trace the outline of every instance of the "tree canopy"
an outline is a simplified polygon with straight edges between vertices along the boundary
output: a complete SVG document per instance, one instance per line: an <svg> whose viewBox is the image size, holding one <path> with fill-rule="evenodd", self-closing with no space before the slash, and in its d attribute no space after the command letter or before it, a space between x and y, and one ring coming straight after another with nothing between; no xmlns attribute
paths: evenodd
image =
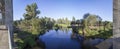
<svg viewBox="0 0 120 49"><path fill-rule="evenodd" d="M32 3L31 5L27 5L25 11L26 9L26 13L23 14L25 15L23 15L26 20L30 20L30 19L38 17L37 15L40 14L40 11L39 11L36 3Z"/></svg>

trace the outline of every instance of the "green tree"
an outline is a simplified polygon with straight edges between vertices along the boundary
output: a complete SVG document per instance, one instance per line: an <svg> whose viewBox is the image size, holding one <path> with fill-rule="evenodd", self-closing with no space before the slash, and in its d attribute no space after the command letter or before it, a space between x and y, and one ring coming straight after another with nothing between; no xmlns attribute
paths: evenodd
<svg viewBox="0 0 120 49"><path fill-rule="evenodd" d="M57 19L57 23L60 24L64 24L65 22L64 18L59 18L61 19Z"/></svg>
<svg viewBox="0 0 120 49"><path fill-rule="evenodd" d="M43 17L41 18L40 19L40 25L42 30L46 30L47 28L47 30L52 29L53 26L55 22L54 19L52 19L47 17Z"/></svg>
<svg viewBox="0 0 120 49"><path fill-rule="evenodd" d="M32 34L37 35L41 34L40 33L40 22L38 18L32 18L31 21L31 28Z"/></svg>
<svg viewBox="0 0 120 49"><path fill-rule="evenodd" d="M96 16L97 18L97 22L99 23L97 23L99 27L99 31L100 29L100 27L102 22L102 18L100 16Z"/></svg>
<svg viewBox="0 0 120 49"><path fill-rule="evenodd" d="M40 25L39 24L40 24L40 21L37 15L40 13L39 10L37 10L38 7L37 7L37 4L36 3L33 3L31 5L28 5L26 6L26 13L25 12L23 16L24 16L24 19L21 20L20 21L17 21L15 22L15 25L18 25L18 26L20 30L19 30L19 33L17 33L18 35L22 37L18 37L18 39L21 39L21 41L23 41L23 43L21 45L18 45L19 49L24 49L24 48L26 49L29 49L29 48L25 48L26 46L27 45L27 47L34 47L36 45L35 38L39 35L41 29L40 29ZM21 43L19 41L16 42ZM21 48L21 47L23 47ZM18 23L19 22L19 23ZM28 44L28 45L27 44Z"/></svg>
<svg viewBox="0 0 120 49"><path fill-rule="evenodd" d="M27 5L25 11L26 9L26 13L23 14L24 18L21 22L19 26L22 30L30 32L32 32L32 34L38 32L36 33L40 33L37 31L39 31L37 27L36 29L36 25L39 26L38 16L36 15L40 14L40 11L39 11L36 3L31 3L33 4Z"/></svg>
<svg viewBox="0 0 120 49"><path fill-rule="evenodd" d="M81 25L82 23L82 29L83 35L84 37L86 32L87 26L87 20L85 19L83 19Z"/></svg>
<svg viewBox="0 0 120 49"><path fill-rule="evenodd" d="M111 27L111 23L109 21L105 21L104 24L104 31L107 29L105 28L110 29Z"/></svg>
<svg viewBox="0 0 120 49"><path fill-rule="evenodd" d="M37 10L38 8L36 3L32 3L31 5L27 5L25 11L26 9L26 13L23 14L25 15L23 15L26 20L30 20L30 19L38 17L37 15L41 13L39 12L41 11Z"/></svg>
<svg viewBox="0 0 120 49"><path fill-rule="evenodd" d="M68 26L70 23L70 22L66 16L64 23L65 22Z"/></svg>
<svg viewBox="0 0 120 49"><path fill-rule="evenodd" d="M72 17L72 21L75 21L76 20L74 16Z"/></svg>
<svg viewBox="0 0 120 49"><path fill-rule="evenodd" d="M80 25L81 21L80 20L76 20L75 23L79 25L78 26Z"/></svg>
<svg viewBox="0 0 120 49"><path fill-rule="evenodd" d="M92 26L93 25L97 22L96 15L89 15L86 20L87 20L88 24L88 25Z"/></svg>
<svg viewBox="0 0 120 49"><path fill-rule="evenodd" d="M84 13L83 19L86 19L90 14L91 13L86 13L85 15Z"/></svg>

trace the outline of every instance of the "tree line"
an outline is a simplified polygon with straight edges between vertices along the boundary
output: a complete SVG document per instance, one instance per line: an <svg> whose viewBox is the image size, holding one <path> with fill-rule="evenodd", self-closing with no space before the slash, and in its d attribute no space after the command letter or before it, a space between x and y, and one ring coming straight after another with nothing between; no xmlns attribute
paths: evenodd
<svg viewBox="0 0 120 49"><path fill-rule="evenodd" d="M97 32L97 33L102 30L107 31L105 30L109 31L111 29L112 23L113 22L106 21L102 21L102 18L100 16L96 15L95 15L88 13L83 16L83 19L80 19L76 20L74 16L72 19L72 21L68 20L68 18L60 18L56 20L52 18L48 17L39 17L38 15L41 13L39 9L38 11L38 7L36 3L32 3L32 4L26 6L25 11L26 11L23 15L24 18L19 20L14 21L14 40L19 49L31 49L39 45L40 44L36 43L37 41L39 36L45 33L45 32L50 30L51 29L52 29L57 26L57 27L61 26L64 27L69 26L72 22L76 23L76 22L81 24L82 26L82 28L79 28L77 31L84 33L86 35L90 35L94 33L95 32L97 31L91 29L95 28L95 26L97 26L97 30L99 27L99 30ZM41 47L44 49L44 46ZM39 46L43 45L45 44L42 44ZM36 39L37 37L37 40Z"/></svg>

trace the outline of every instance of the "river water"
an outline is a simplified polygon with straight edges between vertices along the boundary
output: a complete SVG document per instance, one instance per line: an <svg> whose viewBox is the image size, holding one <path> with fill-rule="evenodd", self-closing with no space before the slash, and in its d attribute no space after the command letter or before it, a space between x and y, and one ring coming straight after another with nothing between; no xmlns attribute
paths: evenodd
<svg viewBox="0 0 120 49"><path fill-rule="evenodd" d="M45 42L46 49L81 49L80 41L79 43L77 40L71 39L71 37L72 31L70 30L57 30L59 31L54 30L50 30L50 31L45 33L45 34L40 36L39 38L44 42Z"/></svg>

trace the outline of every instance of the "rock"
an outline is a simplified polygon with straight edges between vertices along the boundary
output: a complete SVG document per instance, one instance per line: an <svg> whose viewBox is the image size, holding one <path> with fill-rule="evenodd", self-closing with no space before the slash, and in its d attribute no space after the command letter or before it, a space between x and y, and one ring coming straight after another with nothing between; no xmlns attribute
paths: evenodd
<svg viewBox="0 0 120 49"><path fill-rule="evenodd" d="M83 47L86 49L97 49L95 46L105 40L103 39L95 38L97 39L90 39L83 41Z"/></svg>
<svg viewBox="0 0 120 49"><path fill-rule="evenodd" d="M111 45L112 47L113 39L111 37L110 39L106 39L106 40L95 46L98 48L101 49L110 49Z"/></svg>

